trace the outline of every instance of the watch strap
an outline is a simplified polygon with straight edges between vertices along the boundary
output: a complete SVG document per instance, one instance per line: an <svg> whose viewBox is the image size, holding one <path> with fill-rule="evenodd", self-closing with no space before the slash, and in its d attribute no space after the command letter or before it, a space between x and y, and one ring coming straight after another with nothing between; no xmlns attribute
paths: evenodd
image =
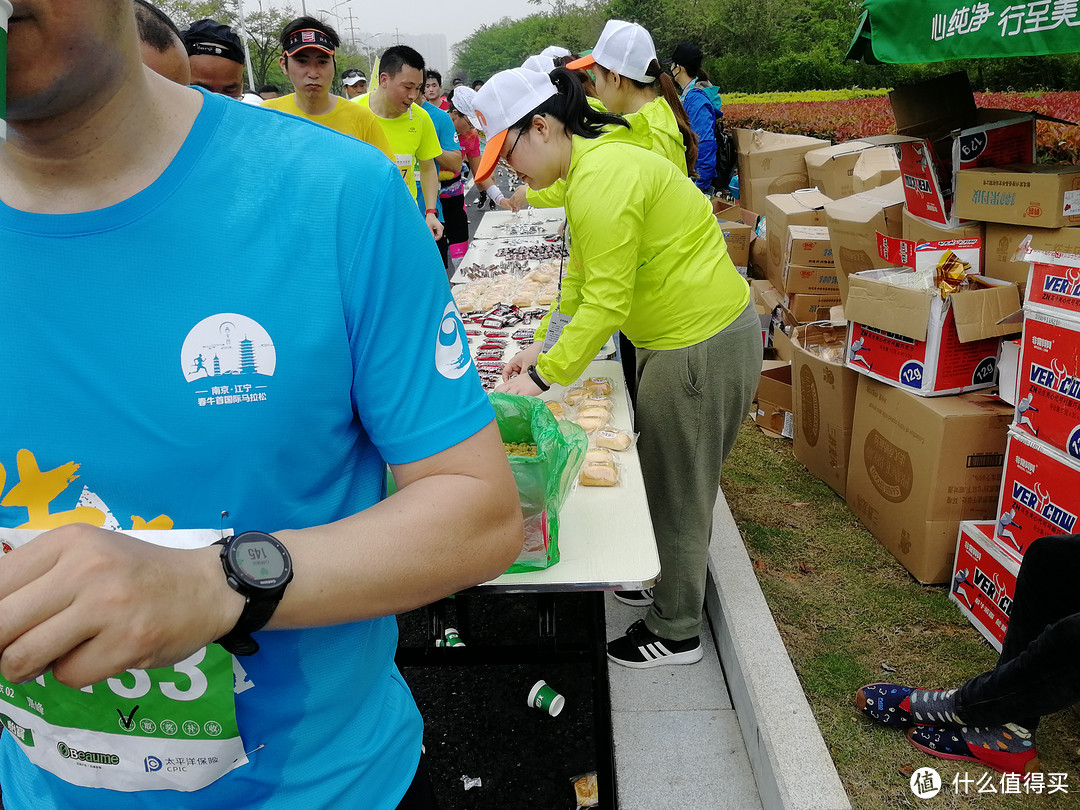
<svg viewBox="0 0 1080 810"><path fill-rule="evenodd" d="M527 369L527 374L532 380L541 390L541 392L546 392L551 388L550 383L546 382L539 373L535 365L530 365Z"/></svg>
<svg viewBox="0 0 1080 810"><path fill-rule="evenodd" d="M214 641L233 655L244 656L254 655L259 649L259 645L253 638L251 634L261 629L270 619L275 611L280 600L256 600L246 597L245 605L236 625L228 633Z"/></svg>

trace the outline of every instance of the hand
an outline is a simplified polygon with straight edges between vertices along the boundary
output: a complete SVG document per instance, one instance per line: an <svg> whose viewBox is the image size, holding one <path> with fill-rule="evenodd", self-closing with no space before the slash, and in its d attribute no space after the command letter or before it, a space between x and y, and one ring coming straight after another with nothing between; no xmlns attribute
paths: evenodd
<svg viewBox="0 0 1080 810"><path fill-rule="evenodd" d="M499 201L498 206L503 209L511 211L515 213L520 209L514 207L511 198L505 197Z"/></svg>
<svg viewBox="0 0 1080 810"><path fill-rule="evenodd" d="M76 690L127 670L166 666L181 660L233 629L245 600L227 585L216 547L185 551L161 547L118 533L78 523L45 532L26 545L6 554L0 562L0 673L11 682L25 682L51 669L58 681Z"/></svg>
<svg viewBox="0 0 1080 810"><path fill-rule="evenodd" d="M565 219L560 225L557 231L557 236L561 238L564 236L565 230L567 225L567 221Z"/></svg>
<svg viewBox="0 0 1080 810"><path fill-rule="evenodd" d="M542 350L542 343L535 343L521 351L505 364L502 374L502 378L505 382L513 376L523 374L528 367L535 364Z"/></svg>
<svg viewBox="0 0 1080 810"><path fill-rule="evenodd" d="M508 381L497 387L495 391L514 394L532 396L539 396L543 393L533 380L526 374L521 374L511 377Z"/></svg>
<svg viewBox="0 0 1080 810"><path fill-rule="evenodd" d="M515 189L511 195L507 198L513 211L516 212L529 206L526 197L527 191L527 186L521 185Z"/></svg>
<svg viewBox="0 0 1080 810"><path fill-rule="evenodd" d="M425 216L426 223L433 236L434 240L437 241L443 236L443 224L438 219L436 215L430 213Z"/></svg>

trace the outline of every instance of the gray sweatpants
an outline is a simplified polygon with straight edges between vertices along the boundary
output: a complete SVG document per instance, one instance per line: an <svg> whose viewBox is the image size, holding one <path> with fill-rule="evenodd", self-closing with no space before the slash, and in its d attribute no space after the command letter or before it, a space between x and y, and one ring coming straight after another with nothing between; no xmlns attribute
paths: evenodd
<svg viewBox="0 0 1080 810"><path fill-rule="evenodd" d="M721 468L750 409L760 373L762 354L760 322L752 304L724 330L697 344L677 350L637 349L638 388L635 426L640 435L637 444L661 565L661 578L654 590L654 603L645 615L646 626L657 636L679 641L699 635L704 598L713 509L720 481Z"/></svg>

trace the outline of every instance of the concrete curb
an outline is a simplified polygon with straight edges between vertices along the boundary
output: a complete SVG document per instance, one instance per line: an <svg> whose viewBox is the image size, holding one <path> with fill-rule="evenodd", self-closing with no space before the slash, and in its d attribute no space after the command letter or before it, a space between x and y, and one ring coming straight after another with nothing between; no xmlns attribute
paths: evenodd
<svg viewBox="0 0 1080 810"><path fill-rule="evenodd" d="M706 599L712 630L753 770L764 810L851 810L851 806L759 586L740 533L721 490L714 511Z"/></svg>

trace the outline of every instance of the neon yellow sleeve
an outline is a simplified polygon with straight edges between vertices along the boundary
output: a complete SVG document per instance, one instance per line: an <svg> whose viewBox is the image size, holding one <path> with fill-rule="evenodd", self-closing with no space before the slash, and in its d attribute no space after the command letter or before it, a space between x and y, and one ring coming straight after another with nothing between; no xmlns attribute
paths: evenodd
<svg viewBox="0 0 1080 810"><path fill-rule="evenodd" d="M540 190L528 188L526 192L526 199L530 206L538 208L551 208L562 207L564 203L566 184L564 180L560 179L548 187Z"/></svg>

